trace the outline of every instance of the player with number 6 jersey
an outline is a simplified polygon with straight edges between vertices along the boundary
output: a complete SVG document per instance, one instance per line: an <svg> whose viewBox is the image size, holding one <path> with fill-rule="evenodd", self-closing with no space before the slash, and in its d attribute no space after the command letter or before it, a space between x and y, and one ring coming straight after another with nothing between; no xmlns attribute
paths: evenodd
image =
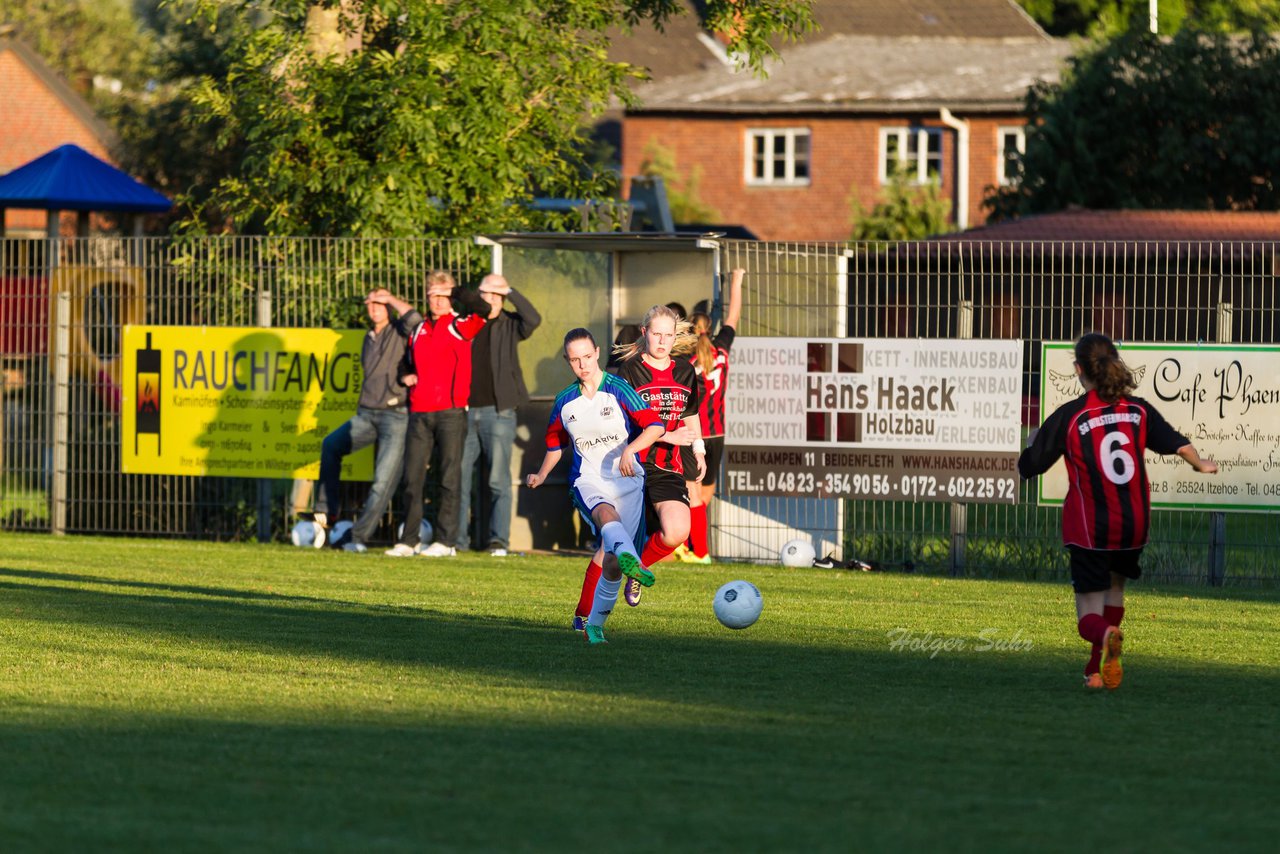
<svg viewBox="0 0 1280 854"><path fill-rule="evenodd" d="M1071 576L1076 600L1079 635L1093 645L1085 670L1085 687L1115 689L1120 683L1125 580L1140 577L1139 558L1149 536L1150 490L1144 462L1145 450L1179 455L1200 473L1216 473L1214 461L1202 459L1189 440L1172 427L1149 402L1131 395L1136 383L1110 338L1092 332L1081 337L1075 346L1075 370L1085 394L1057 408L1044 422L1018 460L1018 469L1024 480L1043 474L1060 458L1065 458L1069 484L1063 508L1063 540L1071 555Z"/></svg>

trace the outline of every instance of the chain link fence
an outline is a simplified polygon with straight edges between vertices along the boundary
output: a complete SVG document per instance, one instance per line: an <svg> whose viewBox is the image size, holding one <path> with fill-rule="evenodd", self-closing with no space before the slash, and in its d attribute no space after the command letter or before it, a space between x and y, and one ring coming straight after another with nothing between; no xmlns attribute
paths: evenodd
<svg viewBox="0 0 1280 854"><path fill-rule="evenodd" d="M121 328L128 324L350 328L363 320L362 295L383 286L422 306L426 273L445 268L467 283L490 270L490 251L472 241L213 237L209 238L0 239L0 529L222 539L283 538L299 499L290 481L121 474L119 422ZM1272 343L1279 323L1277 243L986 243L953 238L897 244L719 242L720 274L739 266L749 271L739 335L790 337L1007 338L1025 341L1022 425L1039 424L1040 345L1096 329L1122 341ZM933 572L1012 578L1066 578L1066 557L1059 544L1059 509L1037 507L1032 489L1025 485L1017 505L723 497L712 506L713 551L773 560L783 539L802 529L845 556ZM1271 582L1279 576L1267 552L1272 515L1156 511L1145 565L1149 575L1168 580L1235 584ZM622 322L609 266L598 259L588 263L559 262L539 301L553 326L575 325L575 304L606 328ZM562 383L551 342L531 387ZM366 486L352 483L348 501L358 503Z"/></svg>

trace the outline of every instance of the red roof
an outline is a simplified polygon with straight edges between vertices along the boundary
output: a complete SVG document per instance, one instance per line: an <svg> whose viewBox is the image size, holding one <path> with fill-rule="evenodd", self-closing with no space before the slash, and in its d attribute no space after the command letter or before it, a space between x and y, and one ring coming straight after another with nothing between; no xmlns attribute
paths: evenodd
<svg viewBox="0 0 1280 854"><path fill-rule="evenodd" d="M1105 210L1074 209L1001 222L935 238L939 241L1119 241L1132 242L1149 241L1172 242L1225 241L1280 241L1280 212L1270 211Z"/></svg>

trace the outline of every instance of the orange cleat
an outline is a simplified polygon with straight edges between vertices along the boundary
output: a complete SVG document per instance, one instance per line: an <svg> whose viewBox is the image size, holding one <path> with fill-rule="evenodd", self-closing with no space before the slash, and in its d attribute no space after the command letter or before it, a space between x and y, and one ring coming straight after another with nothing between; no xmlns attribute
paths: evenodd
<svg viewBox="0 0 1280 854"><path fill-rule="evenodd" d="M1101 674L1104 685L1108 690L1114 690L1120 686L1123 675L1123 669L1121 660L1123 640L1123 634L1117 626L1111 626L1106 631L1102 645Z"/></svg>
<svg viewBox="0 0 1280 854"><path fill-rule="evenodd" d="M1099 690L1105 688L1102 675L1096 672L1084 677L1084 688L1092 690Z"/></svg>

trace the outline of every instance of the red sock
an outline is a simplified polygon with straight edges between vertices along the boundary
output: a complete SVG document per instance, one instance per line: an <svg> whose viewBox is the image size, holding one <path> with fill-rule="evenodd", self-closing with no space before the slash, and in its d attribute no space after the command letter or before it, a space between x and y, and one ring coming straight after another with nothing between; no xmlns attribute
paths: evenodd
<svg viewBox="0 0 1280 854"><path fill-rule="evenodd" d="M1078 630L1081 637L1085 640L1100 647L1102 643L1107 629L1111 625L1100 614L1086 614L1078 621Z"/></svg>
<svg viewBox="0 0 1280 854"><path fill-rule="evenodd" d="M1105 605L1102 617L1106 620L1109 626L1120 626L1126 609L1122 606L1115 606Z"/></svg>
<svg viewBox="0 0 1280 854"><path fill-rule="evenodd" d="M1085 667L1084 671L1085 677L1099 672L1102 649L1101 645L1097 644L1093 644L1090 657Z"/></svg>
<svg viewBox="0 0 1280 854"><path fill-rule="evenodd" d="M660 533L655 533L649 537L641 553L641 563L646 567L652 567L674 552L674 547L668 546L663 542Z"/></svg>
<svg viewBox="0 0 1280 854"><path fill-rule="evenodd" d="M691 549L695 556L702 557L708 554L708 528L707 509L706 505L701 505L690 508L691 516L691 524L689 541Z"/></svg>
<svg viewBox="0 0 1280 854"><path fill-rule="evenodd" d="M602 573L602 566L595 562L593 557L586 571L579 601L574 615L585 618L590 615L596 588Z"/></svg>

